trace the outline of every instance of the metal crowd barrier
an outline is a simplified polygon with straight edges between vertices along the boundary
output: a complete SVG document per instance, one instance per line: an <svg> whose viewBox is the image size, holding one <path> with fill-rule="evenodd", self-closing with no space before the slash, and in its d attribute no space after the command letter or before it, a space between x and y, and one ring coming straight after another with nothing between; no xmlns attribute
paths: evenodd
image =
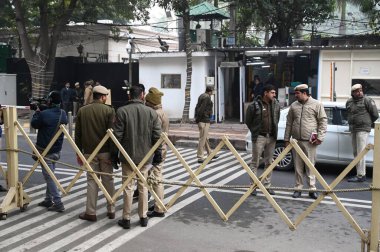
<svg viewBox="0 0 380 252"><path fill-rule="evenodd" d="M330 196L351 226L359 235L362 241L362 252L366 246L371 251L378 251L379 245L380 201L380 154L380 123L375 123L375 145L370 144L361 152L354 159L331 184L328 184L300 148L296 140L291 139L290 143L265 171L260 177L256 176L232 145L226 135L202 164L194 172L169 139L165 132L157 142L146 155L142 161L136 166L123 148L110 129L87 160L79 150L71 136L62 125L45 150L40 154L18 121L15 108L5 108L4 114L8 169L6 175L9 191L0 206L0 215L6 216L7 212L15 208L25 210L31 199L22 188L35 170L39 163L48 172L64 196L68 193L84 171L89 172L103 193L108 202L114 203L126 187L129 182L137 176L149 190L158 204L166 211L171 208L180 196L191 186L199 187L221 218L225 221L237 210L256 188L260 188L265 197L288 226L290 230L295 230L300 224L322 201L326 196ZM292 148L297 152L322 186L324 190L315 190L322 192L314 202L293 221L287 215L268 192L262 182ZM203 184L198 177L206 166L223 147L229 149L236 159L254 182L233 206L226 213L222 210L207 189L208 185ZM374 152L373 175L373 182L372 187L367 189L372 191L372 205L371 226L370 233L362 229L336 195L336 187L365 155L372 148ZM140 170L153 154L156 149L165 142L172 151L189 175L189 179L185 182L165 206L153 190L151 186L140 172ZM112 140L135 172L128 177L114 195L109 194L89 164L108 139ZM66 137L74 151L83 162L83 166L65 189L51 171L45 162L44 157L62 132ZM20 131L38 159L21 183L19 180L18 173L18 160L17 129ZM164 181L156 181L156 183L167 183ZM0 165L0 173L4 173Z"/></svg>

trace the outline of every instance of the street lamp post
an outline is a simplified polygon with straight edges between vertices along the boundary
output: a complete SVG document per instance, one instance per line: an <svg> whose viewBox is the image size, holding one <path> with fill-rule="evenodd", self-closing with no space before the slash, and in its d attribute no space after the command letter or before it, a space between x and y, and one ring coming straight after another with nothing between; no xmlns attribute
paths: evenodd
<svg viewBox="0 0 380 252"><path fill-rule="evenodd" d="M83 63L84 63L83 60L84 62L83 53L84 48L82 44L78 44L80 45L77 47L77 50L80 56L80 58L82 62Z"/></svg>

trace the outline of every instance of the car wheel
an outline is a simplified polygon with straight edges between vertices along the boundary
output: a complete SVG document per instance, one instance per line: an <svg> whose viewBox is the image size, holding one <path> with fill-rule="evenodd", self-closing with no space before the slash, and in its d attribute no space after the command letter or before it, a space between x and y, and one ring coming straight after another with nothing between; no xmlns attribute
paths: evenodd
<svg viewBox="0 0 380 252"><path fill-rule="evenodd" d="M289 151L286 156L277 164L276 168L277 170L288 171L293 169L294 160L293 158L292 151ZM277 142L275 148L274 152L273 159L274 160L282 153L285 148L285 144L282 142Z"/></svg>

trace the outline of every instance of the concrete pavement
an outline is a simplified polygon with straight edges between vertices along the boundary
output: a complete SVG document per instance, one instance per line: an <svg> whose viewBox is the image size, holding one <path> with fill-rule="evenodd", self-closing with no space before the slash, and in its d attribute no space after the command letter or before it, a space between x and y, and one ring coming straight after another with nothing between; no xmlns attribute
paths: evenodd
<svg viewBox="0 0 380 252"><path fill-rule="evenodd" d="M216 124L211 124L209 132L210 145L213 148L219 143L224 135L228 136L229 139L233 146L238 150L245 150L245 137L248 131L248 129L245 124L233 123L214 123ZM185 124L179 124L171 123L169 130L169 137L172 142L177 146L192 147L197 147L199 137L199 133L197 124L193 123Z"/></svg>
<svg viewBox="0 0 380 252"><path fill-rule="evenodd" d="M210 145L213 148L219 143L224 135L228 136L229 140L237 150L245 150L245 137L248 131L248 127L244 124L236 123L215 123L211 124L209 132ZM191 147L196 148L198 144L199 134L198 127L196 123L188 123L184 124L178 123L170 123L169 132L169 138L176 146L187 147ZM23 117L18 120L27 133L34 133L30 131L30 127L29 120L27 117ZM75 127L75 123L73 129L73 131ZM68 125L66 129L69 129Z"/></svg>

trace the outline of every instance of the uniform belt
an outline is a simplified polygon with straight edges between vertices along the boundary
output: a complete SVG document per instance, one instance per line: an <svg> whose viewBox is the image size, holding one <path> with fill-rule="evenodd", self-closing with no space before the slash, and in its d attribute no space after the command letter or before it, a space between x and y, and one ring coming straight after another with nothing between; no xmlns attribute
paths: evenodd
<svg viewBox="0 0 380 252"><path fill-rule="evenodd" d="M269 137L273 135L269 133L268 133L260 133L258 134L265 137Z"/></svg>

